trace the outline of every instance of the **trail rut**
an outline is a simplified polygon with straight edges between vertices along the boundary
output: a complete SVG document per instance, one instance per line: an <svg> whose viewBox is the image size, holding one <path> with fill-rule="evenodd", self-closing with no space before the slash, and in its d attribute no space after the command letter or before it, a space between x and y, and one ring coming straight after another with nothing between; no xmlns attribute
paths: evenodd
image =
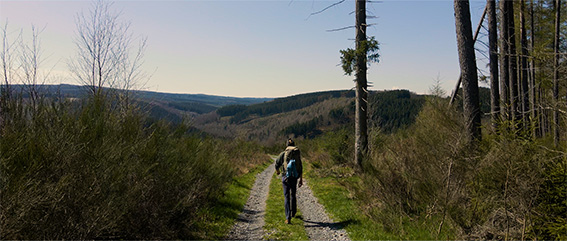
<svg viewBox="0 0 567 241"><path fill-rule="evenodd" d="M264 235L263 225L265 224L264 219L266 207L266 201L268 196L270 183L274 172L274 163L266 168L263 172L259 173L253 186L248 200L227 238L230 240L261 240ZM304 185L297 190L298 208L302 211L305 229L310 240L350 240L346 232L340 223L335 222L329 217L324 208L318 201L309 187L307 180L304 180ZM282 223L286 216L282 212Z"/></svg>

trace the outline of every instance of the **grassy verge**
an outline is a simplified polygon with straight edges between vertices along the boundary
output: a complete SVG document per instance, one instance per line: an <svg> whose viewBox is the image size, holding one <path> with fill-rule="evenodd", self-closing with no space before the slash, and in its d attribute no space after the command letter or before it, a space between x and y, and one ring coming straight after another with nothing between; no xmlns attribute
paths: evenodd
<svg viewBox="0 0 567 241"><path fill-rule="evenodd" d="M285 224L284 198L281 180L280 177L274 174L271 181L269 194L267 202L264 231L266 229L266 235L263 239L274 240L308 240L306 232L304 228L304 223L302 219L302 215L301 210L297 209L296 218L292 218L292 225Z"/></svg>
<svg viewBox="0 0 567 241"><path fill-rule="evenodd" d="M354 194L346 187L356 187L361 180L358 176L344 177L317 176L313 166L307 161L306 170L305 174L309 181L310 187L319 201L325 208L333 220L344 224L344 227L352 240L394 240L398 239L417 240L431 240L437 238L431 235L431 229L436 227L431 227L424 222L417 220L410 220L406 217L398 216L392 214L387 218L400 220L394 229L385 228L381 223L368 217L363 211L361 207L366 207L373 206L361 200L356 199ZM374 207L367 211L372 213L379 207ZM442 234L443 239L448 237Z"/></svg>
<svg viewBox="0 0 567 241"><path fill-rule="evenodd" d="M271 164L271 160L266 162L256 167L246 174L235 178L229 186L222 197L208 209L201 210L199 213L200 218L194 226L198 233L194 236L204 240L215 240L224 239L232 227L246 202L250 194L250 191L255 181L256 176Z"/></svg>
<svg viewBox="0 0 567 241"><path fill-rule="evenodd" d="M316 177L311 171L309 165L304 165L306 171L304 174L309 181L309 185L312 190L319 201L325 208L327 212L335 222L339 222L344 223L345 229L352 240L373 240L396 239L399 237L387 235L382 226L373 222L364 215L357 206L354 199L350 198L349 191L342 185L337 182L336 178L330 177ZM350 177L348 181L353 182L357 181L355 177Z"/></svg>

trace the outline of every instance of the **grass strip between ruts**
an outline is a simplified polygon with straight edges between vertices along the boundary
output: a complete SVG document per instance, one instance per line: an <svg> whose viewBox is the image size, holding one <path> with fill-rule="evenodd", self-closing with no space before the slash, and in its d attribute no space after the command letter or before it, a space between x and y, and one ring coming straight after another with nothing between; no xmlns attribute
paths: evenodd
<svg viewBox="0 0 567 241"><path fill-rule="evenodd" d="M238 216L241 212L248 199L249 195L258 173L262 172L264 170L273 162L270 160L256 167L248 173L235 178L234 179L225 192L225 195L221 198L211 207L205 210L202 210L198 215L200 216L199 220L195 225L197 231L199 232L195 235L200 239L207 240L217 240L226 238L230 230L235 223Z"/></svg>
<svg viewBox="0 0 567 241"><path fill-rule="evenodd" d="M292 218L292 224L285 224L284 198L281 177L274 173L270 186L269 197L268 195L265 219L265 225L264 227L265 233L264 239L271 240L308 240L308 237L304 227L301 210L297 209L296 218Z"/></svg>

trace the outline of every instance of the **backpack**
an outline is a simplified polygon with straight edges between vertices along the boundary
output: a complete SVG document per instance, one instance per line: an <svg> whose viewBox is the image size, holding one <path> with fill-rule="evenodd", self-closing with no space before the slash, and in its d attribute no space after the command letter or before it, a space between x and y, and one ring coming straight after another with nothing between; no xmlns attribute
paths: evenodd
<svg viewBox="0 0 567 241"><path fill-rule="evenodd" d="M287 171L286 176L289 177L298 178L299 174L298 174L296 166L295 159L292 159L288 162L287 167Z"/></svg>

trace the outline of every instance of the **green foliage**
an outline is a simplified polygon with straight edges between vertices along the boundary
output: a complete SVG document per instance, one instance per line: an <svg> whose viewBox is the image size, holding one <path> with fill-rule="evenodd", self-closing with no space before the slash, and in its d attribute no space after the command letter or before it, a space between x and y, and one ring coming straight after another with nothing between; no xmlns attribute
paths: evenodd
<svg viewBox="0 0 567 241"><path fill-rule="evenodd" d="M233 179L233 180L224 193L218 200L213 201L212 205L208 207L200 209L197 215L199 217L197 222L192 227L195 239L208 240L215 240L226 239L226 236L234 224L243 207L246 203L255 180L256 175L267 168L272 161L267 161L262 165L257 166L249 172Z"/></svg>
<svg viewBox="0 0 567 241"><path fill-rule="evenodd" d="M422 96L412 95L409 90L393 90L376 93L369 94L369 119L372 120L372 124L377 126L383 131L387 133L393 132L401 128L409 126L415 122L416 117L421 110L426 98Z"/></svg>
<svg viewBox="0 0 567 241"><path fill-rule="evenodd" d="M240 112L241 112L247 109L247 106L245 105L230 105L219 108L216 112L222 117L227 116L233 116Z"/></svg>
<svg viewBox="0 0 567 241"><path fill-rule="evenodd" d="M110 101L98 98L85 101L82 105L63 102L43 101L35 110L20 100L3 101L2 122L0 144L0 228L3 238L12 239L191 239L200 237L193 225L199 220L198 210L209 207L221 196L235 174L245 172L232 167L237 166L247 168L261 162L249 148L237 142L227 142L185 134L189 126L173 126L164 122L148 123L145 115L134 108L119 112L113 109Z"/></svg>
<svg viewBox="0 0 567 241"><path fill-rule="evenodd" d="M361 59L366 63L364 64L369 64L373 62L378 63L379 61L379 45L374 36L369 39L361 42L359 47L355 49L351 49L349 48L345 50L340 50L341 58L341 62L343 70L347 75L352 75L352 72L356 70L357 66L357 62Z"/></svg>
<svg viewBox="0 0 567 241"><path fill-rule="evenodd" d="M259 116L266 116L274 114L287 112L300 109L331 98L348 97L352 97L354 93L349 91L327 91L325 92L320 92L304 94L282 98L279 98L272 101L251 105L242 110L242 106L234 106L221 110L222 114L228 115L235 113L231 119L231 123L240 123L250 116L254 115Z"/></svg>
<svg viewBox="0 0 567 241"><path fill-rule="evenodd" d="M322 116L318 116L320 117L316 117L309 121L301 123L298 122L287 127L282 130L283 135L284 134L293 134L297 137L302 136L306 138L311 138L316 136L317 135L321 134L321 131L317 129L318 124L322 122L323 118Z"/></svg>
<svg viewBox="0 0 567 241"><path fill-rule="evenodd" d="M208 113L217 109L217 107L206 104L196 102L184 101L180 101L178 102L169 102L168 105L169 106L179 110L193 112L200 114Z"/></svg>
<svg viewBox="0 0 567 241"><path fill-rule="evenodd" d="M447 100L433 97L428 99L413 125L394 134L371 131L371 154L364 166L364 172L359 175L360 181L352 181L354 173L350 164L353 142L349 133L327 133L304 144L310 169L307 174L310 179L323 180L312 187L321 200L328 199L318 195L329 195L318 186L330 185L334 188L343 188L368 220L376 225L384 237L404 239L509 239L535 238L540 239L562 239L565 233L566 191L565 153L551 148L544 141L527 139L502 129L499 135L486 135L483 142L476 145L469 145L466 139L462 118L458 111L447 109ZM327 208L332 210L332 201L322 201ZM346 149L350 150L344 155L339 152Z"/></svg>
<svg viewBox="0 0 567 241"><path fill-rule="evenodd" d="M537 198L534 216L534 224L531 231L532 234L539 239L544 240L567 240L567 159L564 154L563 158L559 158L545 166L546 172L544 177L544 181L541 186L541 195Z"/></svg>
<svg viewBox="0 0 567 241"><path fill-rule="evenodd" d="M491 109L490 89L488 88L483 87L479 87L479 93L480 109L482 113L489 113L491 112L490 107ZM457 90L457 95L454 101L455 103L456 109L461 110L463 109L462 90L462 88L459 88L458 92Z"/></svg>

